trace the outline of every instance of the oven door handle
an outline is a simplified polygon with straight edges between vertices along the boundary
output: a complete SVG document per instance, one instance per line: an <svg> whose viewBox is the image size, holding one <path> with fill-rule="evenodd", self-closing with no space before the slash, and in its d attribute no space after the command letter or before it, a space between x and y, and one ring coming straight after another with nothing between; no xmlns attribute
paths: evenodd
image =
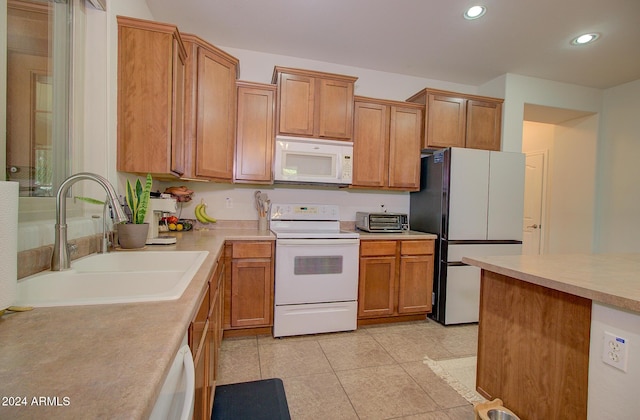
<svg viewBox="0 0 640 420"><path fill-rule="evenodd" d="M356 239L276 239L276 245L278 246L295 245L293 246L306 245L355 245L359 244L359 239L355 238Z"/></svg>

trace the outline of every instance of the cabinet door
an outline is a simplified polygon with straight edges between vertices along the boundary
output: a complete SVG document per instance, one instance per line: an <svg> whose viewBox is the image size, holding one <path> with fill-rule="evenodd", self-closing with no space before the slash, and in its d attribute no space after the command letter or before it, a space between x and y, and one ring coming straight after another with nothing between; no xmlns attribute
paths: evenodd
<svg viewBox="0 0 640 420"><path fill-rule="evenodd" d="M231 303L231 327L244 327L267 326L272 325L273 297L271 261L246 259L232 260Z"/></svg>
<svg viewBox="0 0 640 420"><path fill-rule="evenodd" d="M218 375L218 368L219 354L222 337L222 313L224 278L224 257L218 259L218 261L213 275L210 280L210 303L209 326L208 336L209 348L208 391L208 412L211 412L213 405L213 399L215 392L216 382Z"/></svg>
<svg viewBox="0 0 640 420"><path fill-rule="evenodd" d="M410 190L418 190L420 181L420 151L421 135L422 113L420 109L405 108L392 106L390 114L389 167L388 186L392 188L400 188Z"/></svg>
<svg viewBox="0 0 640 420"><path fill-rule="evenodd" d="M238 102L235 173L235 182L248 182L271 183L273 179L272 168L274 137L275 87L262 87L238 86Z"/></svg>
<svg viewBox="0 0 640 420"><path fill-rule="evenodd" d="M209 409L209 389L207 385L208 380L209 346L209 342L205 339L208 337L202 337L205 338L194 358L195 374L195 384L194 407L193 419L210 419L211 413Z"/></svg>
<svg viewBox="0 0 640 420"><path fill-rule="evenodd" d="M432 94L427 94L425 133L426 141L426 147L434 148L457 147L465 147L465 125L466 113L465 106L467 101L463 98Z"/></svg>
<svg viewBox="0 0 640 420"><path fill-rule="evenodd" d="M394 314L396 257L394 256L383 257L360 257L360 263L358 305L358 318L385 316Z"/></svg>
<svg viewBox="0 0 640 420"><path fill-rule="evenodd" d="M219 180L232 181L235 138L236 88L235 84L236 70L236 64L208 49L201 47L198 52L197 107L196 138L197 147L196 156L196 176Z"/></svg>
<svg viewBox="0 0 640 420"><path fill-rule="evenodd" d="M208 418L206 414L209 405L208 400L209 386L208 388L209 352L209 338L208 334L209 326L209 320L208 320L210 300L210 287L203 297L197 313L191 323L189 331L189 345L194 358L195 372L195 388L194 411L194 419L203 419Z"/></svg>
<svg viewBox="0 0 640 420"><path fill-rule="evenodd" d="M185 152L184 129L185 105L185 57L180 52L181 50L178 39L174 38L173 43L173 75L172 118L171 155L171 172L180 175L184 174L185 170Z"/></svg>
<svg viewBox="0 0 640 420"><path fill-rule="evenodd" d="M353 94L354 84L349 82L326 79L319 79L319 99L318 106L319 110L318 129L318 136L321 137L337 139L351 139L353 128Z"/></svg>
<svg viewBox="0 0 640 420"><path fill-rule="evenodd" d="M467 104L466 127L466 140L465 147L470 148L499 151L501 146L501 112L502 104L499 102L494 102L473 100L469 100Z"/></svg>
<svg viewBox="0 0 640 420"><path fill-rule="evenodd" d="M315 88L316 79L312 77L300 75L294 75L284 73L280 75L279 86L279 118L278 133L287 134L313 136L314 132Z"/></svg>
<svg viewBox="0 0 640 420"><path fill-rule="evenodd" d="M433 284L434 256L430 255L410 256L402 255L400 259L398 310L398 314L421 313L427 313L432 311L432 296Z"/></svg>
<svg viewBox="0 0 640 420"><path fill-rule="evenodd" d="M388 152L389 148L388 141L388 113L389 107L381 104L362 102L356 102L354 116L354 159L352 185L370 187L383 187L387 185Z"/></svg>
<svg viewBox="0 0 640 420"><path fill-rule="evenodd" d="M185 52L183 46L177 37L177 29L173 26L135 19L118 17L118 114L117 167L119 171L145 174L150 173L156 178L172 179L181 174L184 160L182 153L183 86Z"/></svg>

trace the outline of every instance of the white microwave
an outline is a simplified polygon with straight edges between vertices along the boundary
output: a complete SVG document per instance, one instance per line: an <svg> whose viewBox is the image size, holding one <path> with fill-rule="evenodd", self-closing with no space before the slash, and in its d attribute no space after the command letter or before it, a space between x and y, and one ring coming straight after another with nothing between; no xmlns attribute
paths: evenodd
<svg viewBox="0 0 640 420"><path fill-rule="evenodd" d="M352 181L353 155L353 143L348 141L303 138L286 136L277 136L276 141L274 161L274 182L308 184L312 183L349 185Z"/></svg>

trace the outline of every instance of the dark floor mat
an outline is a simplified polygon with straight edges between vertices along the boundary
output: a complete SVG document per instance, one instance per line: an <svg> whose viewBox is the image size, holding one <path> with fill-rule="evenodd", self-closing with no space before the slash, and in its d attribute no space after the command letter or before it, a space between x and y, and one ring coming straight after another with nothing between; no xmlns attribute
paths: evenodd
<svg viewBox="0 0 640 420"><path fill-rule="evenodd" d="M290 420L290 416L282 379L276 378L263 380L232 384L217 386L215 390L214 405L211 418L217 420Z"/></svg>

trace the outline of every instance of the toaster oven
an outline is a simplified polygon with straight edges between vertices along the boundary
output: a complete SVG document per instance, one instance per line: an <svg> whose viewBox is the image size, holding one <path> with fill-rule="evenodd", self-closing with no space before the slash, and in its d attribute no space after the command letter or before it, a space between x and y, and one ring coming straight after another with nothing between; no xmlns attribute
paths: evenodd
<svg viewBox="0 0 640 420"><path fill-rule="evenodd" d="M369 232L403 232L409 230L408 214L400 213L385 213L357 212L356 215L356 228Z"/></svg>

